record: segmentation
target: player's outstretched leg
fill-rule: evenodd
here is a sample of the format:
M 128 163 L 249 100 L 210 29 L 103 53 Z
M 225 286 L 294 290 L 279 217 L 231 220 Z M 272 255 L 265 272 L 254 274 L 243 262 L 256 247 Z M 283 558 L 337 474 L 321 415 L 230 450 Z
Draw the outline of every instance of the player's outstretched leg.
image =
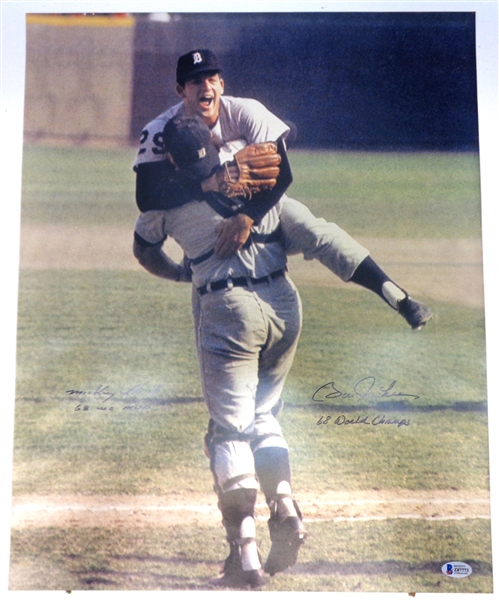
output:
M 375 262 L 371 257 L 366 257 L 358 266 L 352 276 L 350 281 L 358 284 L 377 293 L 382 299 L 402 316 L 414 330 L 422 329 L 433 316 L 433 311 L 425 304 L 414 299 L 404 290 L 392 281 Z
M 270 517 L 268 524 L 271 541 L 271 548 L 264 566 L 264 571 L 272 576 L 296 564 L 300 548 L 305 541 L 307 534 L 303 521 L 302 515 L 297 503 L 292 497 L 290 478 L 289 456 L 287 448 L 279 447 L 265 446 L 254 450 L 255 466 L 261 488 L 265 495 L 267 503 L 270 509 Z
M 317 217 L 303 204 L 284 195 L 281 205 L 281 225 L 287 254 L 303 253 L 304 258 L 308 260 L 316 259 L 345 282 L 351 281 L 376 293 L 403 317 L 413 329 L 421 329 L 433 316 L 432 309 L 411 297 L 386 275 L 369 255 L 369 251 L 336 224 Z

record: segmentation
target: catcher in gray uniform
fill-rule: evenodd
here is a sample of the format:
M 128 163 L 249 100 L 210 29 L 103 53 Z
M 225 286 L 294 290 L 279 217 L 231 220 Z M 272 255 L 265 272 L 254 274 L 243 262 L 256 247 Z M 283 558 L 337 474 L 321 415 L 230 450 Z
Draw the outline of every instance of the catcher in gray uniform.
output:
M 210 416 L 209 430 L 205 441 L 230 550 L 222 577 L 211 582 L 215 587 L 258 588 L 265 582 L 264 570 L 272 575 L 294 564 L 306 534 L 299 507 L 292 497 L 288 448 L 277 420 L 282 389 L 293 360 L 301 327 L 301 302 L 297 291 L 286 271 L 286 253 L 279 234 L 281 205 L 279 199 L 291 180 L 285 153 L 281 148 L 283 162 L 271 192 L 279 198 L 252 229 L 250 242 L 229 257 L 220 259 L 212 252 L 227 211 L 238 211 L 238 198 L 228 199 L 216 193 L 206 193 L 175 208 L 142 212 L 135 226 L 135 255 L 143 266 L 156 275 L 193 281 L 193 309 L 197 349 L 203 393 Z M 179 115 L 168 122 L 164 130 L 169 159 L 183 174 L 190 172 L 188 176 L 203 177 L 219 167 L 219 156 L 208 128 L 199 117 Z M 254 514 L 257 492 L 261 488 L 272 512 L 269 522 L 272 546 L 263 570 L 257 546 Z M 180 269 L 162 252 L 161 247 L 168 235 L 175 239 L 189 258 L 190 271 Z
M 206 443 L 230 550 L 222 577 L 211 583 L 224 587 L 260 587 L 265 581 L 263 570 L 272 575 L 293 565 L 306 535 L 300 511 L 292 495 L 288 448 L 276 419 L 283 385 L 293 359 L 301 325 L 301 309 L 297 292 L 286 272 L 286 253 L 303 253 L 306 258 L 317 258 L 345 281 L 353 281 L 376 292 L 416 329 L 424 325 L 431 316 L 430 309 L 410 297 L 388 278 L 370 257 L 369 252 L 336 225 L 315 217 L 304 205 L 284 195 L 292 179 L 283 140 L 290 129 L 256 101 L 222 97 L 223 82 L 216 57 L 209 50 L 196 50 L 178 59 L 177 90 L 183 101 L 157 118 L 144 129 L 135 167 L 137 175 L 137 203 L 141 211 L 135 230 L 134 254 L 145 269 L 162 278 L 194 282 L 193 309 L 203 392 L 211 417 Z M 228 153 L 230 180 L 238 177 L 238 163 L 231 160 L 238 141 L 251 145 L 275 140 L 281 158 L 275 182 L 257 189 L 249 201 L 223 197 L 220 159 L 215 150 Z M 258 487 L 263 491 L 270 509 L 269 529 L 273 546 L 262 570 L 255 538 L 254 509 Z M 168 234 L 178 241 L 189 258 L 189 267 L 175 264 L 161 249 Z

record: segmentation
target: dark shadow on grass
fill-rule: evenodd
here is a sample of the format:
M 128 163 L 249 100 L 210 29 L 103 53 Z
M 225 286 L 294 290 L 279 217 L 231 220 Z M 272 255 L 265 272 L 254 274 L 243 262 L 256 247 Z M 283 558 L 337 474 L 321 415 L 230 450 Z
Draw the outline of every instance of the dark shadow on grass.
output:
M 125 590 L 190 590 L 207 591 L 213 589 L 205 577 L 196 577 L 194 568 L 198 565 L 213 565 L 213 578 L 219 576 L 220 562 L 188 559 L 184 557 L 173 557 L 169 558 L 154 556 L 120 555 L 111 557 L 118 561 L 134 561 L 142 564 L 142 568 L 135 570 L 98 569 L 71 571 L 80 580 L 82 590 L 102 589 Z M 389 560 L 385 561 L 372 561 L 337 563 L 330 561 L 319 561 L 297 564 L 283 574 L 305 577 L 337 577 L 360 576 L 370 577 L 377 576 L 413 576 L 418 574 L 442 576 L 442 562 L 411 563 L 406 561 Z M 474 576 L 492 577 L 492 566 L 489 562 L 464 559 L 472 568 Z M 153 572 L 154 565 L 160 563 L 166 565 L 183 565 L 192 574 L 164 573 Z
M 156 406 L 179 405 L 198 403 L 203 403 L 204 401 L 202 397 L 183 397 L 161 398 L 146 398 L 138 396 L 130 396 L 125 399 L 119 397 L 114 399 L 114 402 L 120 402 L 124 404 L 142 403 Z M 21 397 L 17 400 L 25 402 L 42 403 L 46 401 L 44 398 L 32 397 Z M 64 400 L 70 399 L 76 404 L 82 400 L 77 397 L 73 398 L 66 398 Z
M 149 563 L 174 564 L 188 564 L 192 566 L 197 565 L 213 565 L 215 568 L 221 564 L 221 561 L 211 561 L 204 559 L 196 559 L 185 556 L 175 556 L 171 557 L 148 555 L 114 555 L 109 557 L 114 560 L 121 561 L 135 561 L 143 563 Z
M 288 407 L 304 409 L 323 413 L 325 409 L 337 412 L 348 413 L 373 410 L 390 412 L 429 413 L 443 411 L 450 411 L 468 413 L 480 413 L 487 414 L 488 410 L 486 401 L 462 401 L 445 404 L 425 405 L 418 405 L 413 403 L 401 401 L 387 401 L 383 402 L 377 402 L 370 404 L 332 404 L 325 402 L 315 402 L 311 404 L 302 404 L 287 402 L 284 405 Z
M 83 577 L 80 581 L 91 589 L 92 589 L 96 586 L 102 586 L 102 585 L 115 587 L 117 585 L 115 581 L 101 577 Z
M 328 575 L 346 576 L 351 575 L 388 575 L 399 576 L 418 573 L 425 573 L 442 574 L 441 570 L 444 562 L 412 563 L 404 561 L 386 560 L 388 561 L 373 561 L 338 563 L 327 561 L 320 561 L 305 563 L 300 563 L 294 566 L 289 572 L 295 575 L 311 576 Z M 462 561 L 471 566 L 474 575 L 479 575 L 488 576 L 492 575 L 492 565 L 484 561 L 475 561 L 470 559 L 466 559 Z
M 199 559 L 190 558 L 186 556 L 177 556 L 169 557 L 153 555 L 122 554 L 124 555 L 109 555 L 109 559 L 120 561 L 135 561 L 141 563 L 181 564 L 188 564 L 192 566 L 199 565 L 212 565 L 216 570 L 216 567 L 221 565 L 223 561 L 208 560 L 199 558 Z M 119 572 L 106 569 L 105 567 L 100 569 L 93 569 L 91 573 L 108 574 L 116 574 Z M 86 557 L 84 555 L 68 554 L 65 558 L 72 560 L 82 560 Z M 77 575 L 82 575 L 78 572 L 73 572 Z
M 326 402 L 312 402 L 302 403 L 290 401 L 284 401 L 284 407 L 295 408 L 319 412 L 325 409 L 332 411 L 348 413 L 371 410 L 391 412 L 424 413 L 429 413 L 443 411 L 450 411 L 466 413 L 488 413 L 487 401 L 459 401 L 442 404 L 426 405 L 419 405 L 411 402 L 397 401 L 382 401 L 369 404 L 364 403 L 352 404 L 334 404 Z M 131 396 L 125 399 L 118 398 L 114 401 L 129 404 L 136 402 L 145 403 L 155 406 L 182 405 L 197 404 L 205 402 L 202 397 L 193 397 L 185 396 L 161 398 L 147 398 Z M 41 403 L 44 399 L 33 397 L 23 397 L 18 399 L 26 402 Z M 78 398 L 73 401 L 78 403 Z
M 192 575 L 182 575 L 170 573 L 161 574 L 153 571 L 154 564 L 171 565 L 184 565 L 190 573 L 194 573 L 197 565 L 212 565 L 214 578 L 219 574 L 221 562 L 217 561 L 209 561 L 197 559 L 189 559 L 185 557 L 175 557 L 128 555 L 115 555 L 110 558 L 119 562 L 124 561 L 142 564 L 141 568 L 136 570 L 121 570 L 104 568 L 98 569 L 70 571 L 72 575 L 78 578 L 81 583 L 81 589 L 86 590 L 98 589 L 131 590 L 159 589 L 166 590 L 210 590 L 209 580 L 203 581 L 203 578 L 197 578 Z
M 202 397 L 173 397 L 171 398 L 148 398 L 147 401 L 149 404 L 157 406 L 174 405 L 181 404 L 179 405 L 188 404 L 199 403 L 203 403 L 204 401 Z

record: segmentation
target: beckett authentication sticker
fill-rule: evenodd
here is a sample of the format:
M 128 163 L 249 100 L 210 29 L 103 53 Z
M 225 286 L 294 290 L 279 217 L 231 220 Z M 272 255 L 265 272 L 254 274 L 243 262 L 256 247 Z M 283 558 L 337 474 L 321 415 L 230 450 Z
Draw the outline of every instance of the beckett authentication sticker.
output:
M 442 566 L 442 572 L 448 576 L 452 578 L 464 578 L 470 576 L 472 573 L 472 568 L 468 564 L 461 562 L 449 562 Z

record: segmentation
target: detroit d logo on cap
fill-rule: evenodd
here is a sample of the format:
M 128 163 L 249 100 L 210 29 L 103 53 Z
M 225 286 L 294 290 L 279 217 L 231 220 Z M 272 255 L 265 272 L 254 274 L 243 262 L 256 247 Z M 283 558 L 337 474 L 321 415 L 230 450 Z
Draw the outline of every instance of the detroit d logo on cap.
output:
M 192 56 L 193 60 L 193 64 L 198 64 L 203 62 L 203 60 L 201 55 L 199 52 L 195 52 Z

